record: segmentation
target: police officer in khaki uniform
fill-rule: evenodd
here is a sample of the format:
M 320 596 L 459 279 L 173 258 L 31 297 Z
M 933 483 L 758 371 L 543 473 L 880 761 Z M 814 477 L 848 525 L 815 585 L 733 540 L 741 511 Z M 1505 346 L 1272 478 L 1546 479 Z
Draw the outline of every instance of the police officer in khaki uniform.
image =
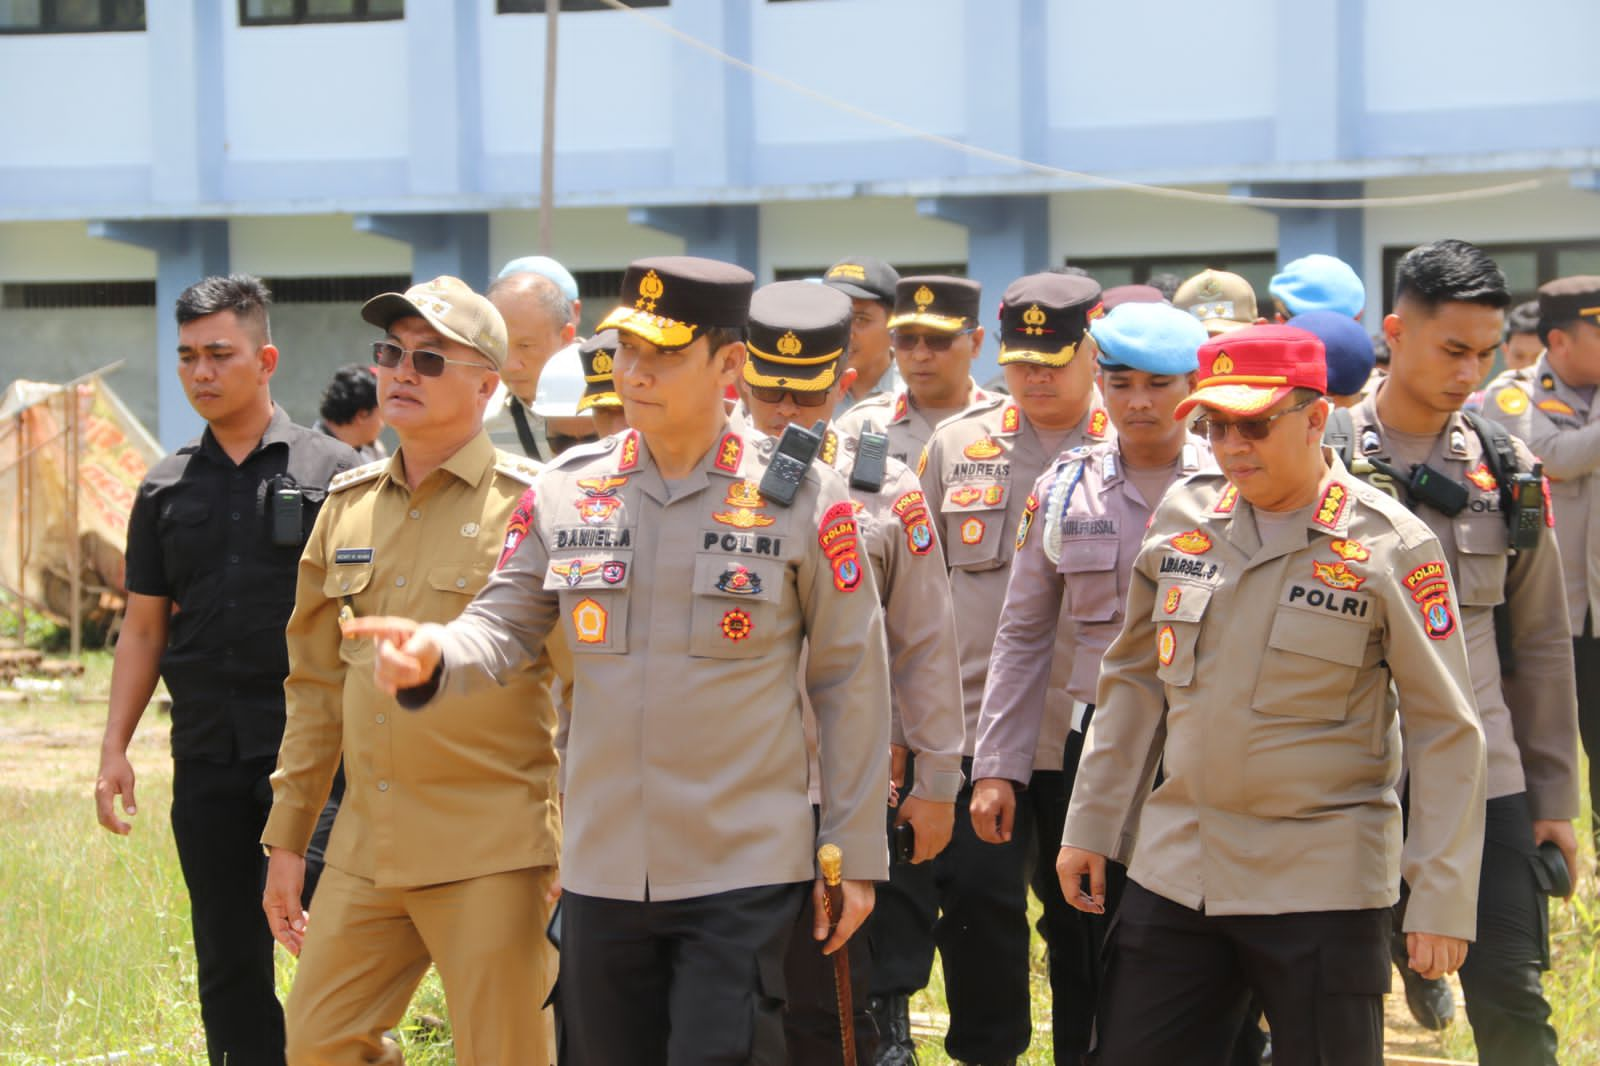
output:
M 301 957 L 287 1005 L 288 1063 L 400 1062 L 399 1050 L 381 1035 L 396 1025 L 431 961 L 438 966 L 450 1002 L 458 1061 L 548 1063 L 552 1059 L 538 1007 L 548 990 L 542 937 L 559 842 L 548 662 L 508 674 L 506 686 L 469 701 L 445 699 L 424 714 L 407 713 L 373 684 L 373 641 L 340 635 L 340 623 L 354 617 L 401 613 L 442 623 L 458 615 L 489 577 L 501 552 L 500 534 L 538 468 L 528 461 L 494 451 L 481 420 L 505 355 L 505 326 L 491 303 L 448 275 L 366 303 L 362 317 L 386 333 L 373 347 L 385 417 L 401 439 L 396 455 L 337 477 L 300 562 L 295 611 L 288 626 L 287 728 L 273 780 L 274 804 L 261 840 L 271 851 L 263 908 L 276 939 Z M 298 905 L 304 851 L 342 752 L 348 784 L 309 926 Z
M 1541 890 L 1537 846 L 1549 840 L 1573 865 L 1577 846 L 1571 822 L 1579 813 L 1578 734 L 1571 645 L 1559 549 L 1546 524 L 1539 481 L 1529 476 L 1529 514 L 1511 508 L 1501 489 L 1520 474 L 1529 475 L 1536 461 L 1521 442 L 1502 434 L 1499 457 L 1492 437 L 1458 410 L 1499 350 L 1509 295 L 1502 272 L 1486 253 L 1465 241 L 1443 240 L 1413 249 L 1397 264 L 1395 310 L 1383 322 L 1391 354 L 1390 373 L 1376 393 L 1353 408 L 1354 471 L 1410 508 L 1438 536 L 1462 607 L 1461 626 L 1469 651 L 1476 702 L 1488 745 L 1487 816 L 1479 898 L 1479 938 L 1460 976 L 1481 1062 L 1488 1065 L 1556 1062 L 1557 1042 L 1541 987 L 1540 969 L 1548 963 L 1546 900 Z M 1521 545 L 1512 542 L 1507 519 L 1531 533 Z
M 1596 632 L 1600 617 L 1600 479 L 1593 476 L 1600 467 L 1600 403 L 1594 402 L 1596 385 L 1600 385 L 1600 276 L 1576 276 L 1549 282 L 1539 291 L 1537 331 L 1544 349 L 1531 366 L 1501 374 L 1487 387 L 1483 414 L 1501 423 L 1540 458 L 1547 479 L 1565 577 L 1566 598 L 1575 654 L 1579 716 L 1583 746 L 1589 757 L 1589 791 L 1592 809 L 1600 810 L 1600 636 Z
M 564 810 L 562 1012 L 573 1063 L 781 1063 L 784 951 L 807 889 L 820 893 L 814 858 L 819 843 L 837 843 L 844 856 L 844 913 L 836 933 L 816 929 L 829 953 L 841 947 L 871 909 L 872 883 L 888 874 L 882 809 L 888 784 L 889 694 L 883 623 L 853 506 L 836 471 L 784 464 L 762 488 L 774 455 L 772 441 L 729 421 L 721 397 L 741 373 L 752 276 L 736 266 L 691 257 L 657 257 L 630 264 L 622 283 L 626 302 L 601 323 L 620 332 L 614 375 L 631 430 L 566 454 L 540 474 L 525 530 L 514 527 L 515 550 L 467 611 L 446 627 L 379 619 L 357 629 L 381 636 L 380 682 L 403 689 L 402 704 L 421 705 L 431 696 L 484 690 L 528 660 L 559 624 L 574 655 L 575 691 L 566 754 Z M 796 675 L 803 643 L 808 649 L 805 679 L 819 725 L 823 800 L 819 826 L 808 801 L 805 741 Z
M 894 353 L 888 321 L 893 313 L 899 274 L 890 264 L 871 256 L 848 256 L 834 264 L 823 274 L 822 283 L 850 297 L 852 307 L 850 333 L 848 342 L 850 365 L 855 374 L 853 382 L 841 392 L 839 414 L 864 398 L 880 394 L 893 395 L 902 385 L 895 366 Z
M 909 788 L 889 811 L 891 823 L 910 827 L 915 850 L 900 861 L 927 863 L 943 849 L 951 837 L 961 779 L 962 717 L 954 619 L 949 589 L 930 514 L 911 469 L 878 451 L 882 439 L 842 438 L 831 428 L 824 431 L 819 458 L 847 478 L 884 614 L 891 673 L 893 761 L 908 766 Z M 759 289 L 752 299 L 747 359 L 739 391 L 755 428 L 774 437 L 834 408 L 854 379 L 845 350 L 851 335 L 851 301 L 840 293 L 807 282 L 781 282 Z M 790 1001 L 787 1022 L 791 1066 L 840 1063 L 839 1017 L 831 967 L 814 945 L 798 938 L 791 942 L 788 963 Z M 868 1018 L 869 936 L 850 941 L 858 1047 L 868 1062 L 880 1030 L 889 1040 L 909 1040 L 909 1032 L 894 1033 L 884 1017 Z M 813 803 L 821 802 L 813 772 Z M 810 914 L 802 913 L 802 928 L 810 928 Z
M 1199 405 L 1223 478 L 1198 475 L 1170 489 L 1155 513 L 1134 567 L 1122 631 L 1107 652 L 1057 865 L 1063 890 L 1078 909 L 1103 911 L 1106 859 L 1132 860 L 1113 938 L 1098 1024 L 1101 1060 L 1125 1066 L 1218 1063 L 1235 1040 L 1250 993 L 1257 995 L 1271 1026 L 1276 1064 L 1381 1064 L 1383 1052 L 1382 996 L 1389 986 L 1387 932 L 1402 870 L 1410 886 L 1409 964 L 1429 978 L 1457 969 L 1475 932 L 1475 900 L 1483 835 L 1484 750 L 1449 566 L 1434 534 L 1400 504 L 1353 477 L 1320 443 L 1328 410 L 1321 343 L 1311 334 L 1281 325 L 1225 333 L 1200 348 L 1201 383 L 1177 414 Z M 1396 791 L 1401 769 L 1400 723 L 1389 689 L 1394 681 L 1404 719 L 1412 814 L 1404 846 Z M 1158 759 L 1165 779 L 1149 791 Z
M 887 322 L 895 360 L 904 387 L 864 398 L 838 419 L 835 427 L 847 438 L 870 426 L 886 430 L 890 439 L 890 456 L 904 463 L 915 464 L 938 422 L 990 397 L 971 377 L 971 364 L 982 348 L 983 329 L 979 324 L 980 284 L 972 280 L 946 276 L 930 275 L 900 278 L 895 286 L 894 309 Z
M 613 376 L 615 353 L 618 340 L 616 330 L 605 330 L 586 340 L 578 347 L 585 380 L 584 392 L 576 406 L 580 413 L 589 412 L 594 419 L 598 435 L 604 437 L 624 430 L 627 426 L 621 400 L 617 394 Z
M 1114 430 L 1095 393 L 1093 341 L 1086 342 L 1088 324 L 1101 314 L 1099 284 L 1085 276 L 1045 273 L 1014 280 L 1002 299 L 1000 361 L 1012 398 L 981 401 L 937 427 L 919 465 L 924 492 L 938 518 L 956 606 L 965 718 L 965 754 L 970 758 L 976 742 L 979 711 L 1018 531 L 1033 510 L 1028 491 L 1058 454 L 1112 438 Z M 1049 875 L 1065 807 L 1061 776 L 1063 750 L 1072 715 L 1067 679 L 1072 666 L 1071 641 L 1064 635 L 1053 652 L 1045 725 L 1017 833 L 1001 845 L 982 843 L 968 818 L 959 818 L 951 847 L 936 863 L 944 913 L 938 933 L 952 1020 L 947 1045 L 953 1058 L 971 1062 L 1005 1062 L 1025 1051 L 1030 1039 L 1025 876 L 1026 850 L 1042 837 L 1049 844 L 1034 884 L 1045 907 L 1044 939 L 1052 945 L 1075 940 L 1074 920 Z M 1073 983 L 1065 969 L 1077 967 L 1070 948 L 1051 952 L 1052 988 L 1056 999 Z M 970 807 L 970 785 L 957 806 Z
M 974 787 L 971 814 L 979 838 L 1001 844 L 1011 836 L 1019 791 L 1031 781 L 1051 681 L 1052 649 L 1063 640 L 1073 655 L 1065 686 L 1073 704 L 1073 720 L 1062 763 L 1063 792 L 1070 797 L 1104 652 L 1121 627 L 1130 574 L 1151 512 L 1171 483 L 1200 472 L 1217 473 L 1209 449 L 1173 417 L 1177 406 L 1194 388 L 1197 353 L 1207 334 L 1194 317 L 1165 304 L 1127 303 L 1090 324 L 1108 413 L 1117 435 L 1114 441 L 1068 452 L 1032 487 L 1036 510 L 1024 513 L 990 662 L 973 761 Z M 1055 1062 L 1076 1063 L 1089 1049 L 1100 971 L 1100 950 L 1109 918 L 1068 911 L 1072 942 L 1051 943 L 1053 968 L 1065 986 L 1055 990 L 1052 1029 Z M 1059 840 L 1045 842 L 1053 852 Z

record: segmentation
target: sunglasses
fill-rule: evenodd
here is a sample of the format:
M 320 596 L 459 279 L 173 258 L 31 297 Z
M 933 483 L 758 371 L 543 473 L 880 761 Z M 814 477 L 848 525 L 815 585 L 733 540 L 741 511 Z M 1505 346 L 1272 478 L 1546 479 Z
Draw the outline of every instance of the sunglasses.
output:
M 914 352 L 919 344 L 926 347 L 930 353 L 938 354 L 948 352 L 957 338 L 971 333 L 975 330 L 971 327 L 952 334 L 926 334 L 891 331 L 891 343 L 894 351 L 906 354 Z
M 749 392 L 753 398 L 761 402 L 775 405 L 783 403 L 787 396 L 795 406 L 809 408 L 823 406 L 826 402 L 831 390 L 826 389 L 819 391 L 801 391 L 778 387 L 748 385 Z
M 493 370 L 490 366 L 476 362 L 450 359 L 439 353 L 420 349 L 407 349 L 386 340 L 373 343 L 373 360 L 376 365 L 391 369 L 399 367 L 405 356 L 409 354 L 415 371 L 422 377 L 438 377 L 442 375 L 447 364 L 471 367 L 480 370 Z
M 1241 439 L 1248 442 L 1260 442 L 1268 437 L 1278 419 L 1307 407 L 1312 401 L 1308 400 L 1273 415 L 1261 418 L 1228 422 L 1221 422 L 1209 417 L 1201 417 L 1194 421 L 1194 432 L 1207 436 L 1214 445 L 1225 441 L 1230 430 L 1237 430 Z

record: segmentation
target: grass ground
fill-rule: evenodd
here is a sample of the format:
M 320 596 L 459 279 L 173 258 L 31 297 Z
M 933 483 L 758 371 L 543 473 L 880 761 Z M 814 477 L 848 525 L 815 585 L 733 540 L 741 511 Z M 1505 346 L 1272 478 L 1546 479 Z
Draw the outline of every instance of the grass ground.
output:
M 140 811 L 130 838 L 115 838 L 95 825 L 92 795 L 110 658 L 89 654 L 86 675 L 24 702 L 0 702 L 0 939 L 0 1062 L 9 1066 L 60 1063 L 194 1064 L 205 1061 L 194 984 L 186 895 L 167 823 L 171 772 L 165 721 L 151 713 L 132 746 Z M 1553 969 L 1546 980 L 1566 1063 L 1600 1063 L 1600 910 L 1594 878 L 1585 875 L 1572 905 L 1552 907 Z M 1463 1010 L 1446 1034 L 1428 1034 L 1411 1023 L 1399 994 L 1389 997 L 1390 1051 L 1396 1056 L 1473 1062 L 1474 1053 Z M 921 1056 L 924 1066 L 948 1064 L 938 1037 L 943 1008 L 942 984 L 936 967 L 933 985 L 912 1002 L 923 1034 Z M 1024 1064 L 1050 1064 L 1048 995 L 1041 945 L 1035 942 L 1033 975 L 1035 1040 Z M 400 1033 L 412 1066 L 448 1066 L 455 1061 L 447 1041 L 409 1023 Z M 448 1015 L 437 978 L 429 975 L 410 1014 Z M 280 954 L 279 987 L 285 993 L 292 976 L 292 961 Z M 1593 854 L 1585 852 L 1584 869 L 1593 869 Z

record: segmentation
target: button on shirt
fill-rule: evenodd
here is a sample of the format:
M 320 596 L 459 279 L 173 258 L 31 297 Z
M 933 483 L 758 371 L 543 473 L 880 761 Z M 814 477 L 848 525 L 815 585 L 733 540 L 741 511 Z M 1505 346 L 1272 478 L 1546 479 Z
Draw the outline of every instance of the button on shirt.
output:
M 289 671 L 284 632 L 293 605 L 295 573 L 301 550 L 333 475 L 357 465 L 356 455 L 346 444 L 292 422 L 277 406 L 257 448 L 236 465 L 208 430 L 159 463 L 142 482 L 129 519 L 126 584 L 130 592 L 169 599 L 176 605 L 160 670 L 173 699 L 171 740 L 173 756 L 222 762 L 275 755 L 284 724 L 283 680 Z M 298 524 L 292 544 L 273 543 L 273 494 L 280 489 L 299 489 Z

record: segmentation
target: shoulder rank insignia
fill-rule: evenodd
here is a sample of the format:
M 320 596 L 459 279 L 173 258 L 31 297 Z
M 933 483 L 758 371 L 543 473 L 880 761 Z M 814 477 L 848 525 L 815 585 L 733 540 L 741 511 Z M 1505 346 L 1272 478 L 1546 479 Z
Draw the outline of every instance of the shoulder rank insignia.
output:
M 1085 435 L 1097 440 L 1105 438 L 1109 422 L 1108 414 L 1104 409 L 1096 408 L 1090 416 Z
M 1554 391 L 1555 385 L 1555 381 L 1553 375 L 1546 373 L 1540 377 L 1539 381 L 1540 387 L 1546 391 Z
M 389 459 L 381 459 L 339 473 L 329 482 L 328 492 L 341 491 L 373 479 L 379 476 L 388 464 Z
M 719 469 L 729 473 L 736 473 L 743 450 L 743 441 L 735 432 L 729 432 L 722 438 L 717 447 L 717 454 L 713 464 Z
M 1214 515 L 1227 515 L 1232 513 L 1235 509 L 1238 497 L 1238 491 L 1235 485 L 1229 482 L 1212 508 Z
M 828 466 L 834 466 L 838 455 L 839 444 L 838 435 L 830 428 L 825 433 L 819 455 L 821 462 Z
M 1537 405 L 1540 410 L 1548 413 L 1566 415 L 1575 415 L 1575 411 L 1570 405 L 1558 399 L 1551 398 L 1540 401 Z
M 1008 403 L 1004 409 L 1001 421 L 1001 432 L 1007 434 L 1016 433 L 1020 427 L 1020 409 L 1013 403 Z
M 1208 535 L 1198 529 L 1180 533 L 1172 537 L 1169 542 L 1176 549 L 1187 554 L 1195 555 L 1204 554 L 1212 548 L 1212 542 Z
M 1336 529 L 1348 505 L 1348 492 L 1345 487 L 1335 482 L 1328 485 L 1317 506 L 1313 519 L 1314 523 L 1328 529 Z
M 1514 416 L 1523 413 L 1529 406 L 1529 398 L 1519 387 L 1507 385 L 1495 393 L 1495 402 L 1502 412 Z
M 1003 453 L 1003 448 L 989 436 L 985 435 L 967 446 L 962 453 L 966 458 L 974 460 L 986 460 L 994 458 Z
M 515 506 L 508 522 L 502 550 L 496 565 L 496 569 L 502 569 L 514 554 L 522 541 L 530 531 L 535 509 L 535 490 L 530 488 L 524 492 Z
M 908 403 L 907 394 L 902 391 L 896 395 L 890 422 L 899 422 L 907 416 L 908 410 Z
M 623 438 L 618 463 L 618 472 L 623 473 L 633 470 L 638 466 L 640 457 L 640 438 L 637 430 L 629 430 Z

